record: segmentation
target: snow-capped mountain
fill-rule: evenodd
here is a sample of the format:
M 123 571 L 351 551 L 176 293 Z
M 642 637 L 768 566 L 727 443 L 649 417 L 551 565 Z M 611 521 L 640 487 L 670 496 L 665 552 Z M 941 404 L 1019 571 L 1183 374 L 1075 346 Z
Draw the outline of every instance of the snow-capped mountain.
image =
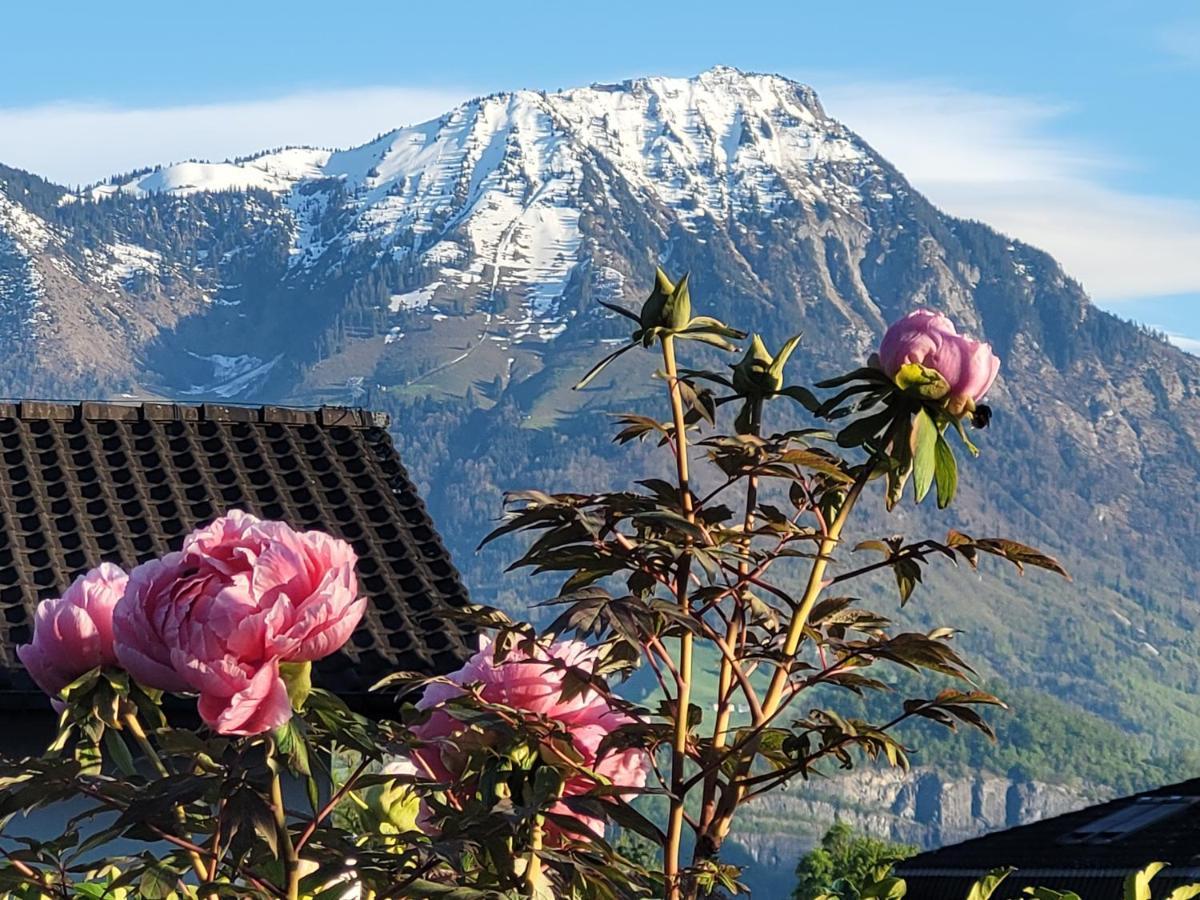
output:
M 1200 360 L 1091 306 L 1081 289 L 1047 255 L 976 223 L 954 220 L 935 209 L 875 149 L 825 114 L 813 90 L 780 77 L 716 68 L 689 79 L 649 78 L 551 93 L 525 91 L 474 99 L 431 122 L 391 131 L 353 150 L 283 149 L 225 163 L 186 162 L 133 173 L 73 194 L 30 174 L 0 167 L 0 379 L 7 395 L 157 395 L 231 400 L 359 403 L 392 411 L 397 440 L 474 590 L 484 599 L 520 608 L 531 599 L 528 584 L 500 574 L 512 547 L 472 553 L 504 489 L 537 485 L 605 487 L 626 479 L 601 413 L 641 402 L 654 362 L 627 356 L 585 392 L 568 388 L 610 342 L 626 337 L 624 322 L 594 301 L 640 304 L 657 260 L 674 272 L 691 271 L 695 306 L 762 332 L 771 345 L 800 330 L 807 334 L 794 366 L 807 381 L 865 359 L 887 321 L 922 303 L 948 311 L 966 330 L 987 336 L 1004 360 L 984 456 L 965 477 L 953 525 L 1028 539 L 1063 557 L 1077 577 L 1070 586 L 951 581 L 930 606 L 930 623 L 970 626 L 965 642 L 1001 677 L 1100 712 L 1157 749 L 1200 738 L 1200 704 L 1190 687 L 1200 678 L 1200 594 L 1192 560 L 1200 515 Z M 1169 706 L 1149 705 L 1139 684 L 1180 685 Z M 908 509 L 890 527 L 908 529 L 915 513 Z
M 174 164 L 92 187 L 70 203 L 104 207 L 106 202 L 192 197 L 235 191 L 261 195 L 286 216 L 286 269 L 279 274 L 288 283 L 323 281 L 350 259 L 385 261 L 393 276 L 381 313 L 483 310 L 487 338 L 503 346 L 548 340 L 563 332 L 580 307 L 577 296 L 583 279 L 591 296 L 620 298 L 628 271 L 587 225 L 634 208 L 653 213 L 657 241 L 740 223 L 744 216 L 783 221 L 799 207 L 859 219 L 864 198 L 889 199 L 881 166 L 861 140 L 825 115 L 813 91 L 782 78 L 717 67 L 693 79 L 647 78 L 619 85 L 600 85 L 552 94 L 528 91 L 474 99 L 435 121 L 392 131 L 361 147 L 343 151 L 291 147 L 232 162 Z M 179 247 L 139 246 L 132 236 L 94 249 L 108 261 L 93 279 L 111 286 L 138 273 L 155 278 L 169 268 L 162 254 L 178 255 Z M 224 260 L 199 255 L 188 270 L 209 302 L 228 306 L 242 303 L 242 284 L 221 274 Z M 256 385 L 242 379 L 243 392 Z

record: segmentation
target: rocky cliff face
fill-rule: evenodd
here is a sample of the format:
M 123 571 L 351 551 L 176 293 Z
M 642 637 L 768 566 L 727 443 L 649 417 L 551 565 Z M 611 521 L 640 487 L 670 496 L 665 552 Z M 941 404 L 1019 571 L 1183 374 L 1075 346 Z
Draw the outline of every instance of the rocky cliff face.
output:
M 916 768 L 906 774 L 891 770 L 861 769 L 850 775 L 793 784 L 787 789 L 759 799 L 748 810 L 748 817 L 734 833 L 734 854 L 744 854 L 758 896 L 782 898 L 795 882 L 792 873 L 800 857 L 818 843 L 823 832 L 833 821 L 843 820 L 861 832 L 926 849 L 964 840 L 988 832 L 1050 817 L 1106 799 L 1110 795 L 1102 788 L 1083 786 L 1072 787 L 1029 781 L 1018 781 L 992 774 L 952 777 L 931 768 Z

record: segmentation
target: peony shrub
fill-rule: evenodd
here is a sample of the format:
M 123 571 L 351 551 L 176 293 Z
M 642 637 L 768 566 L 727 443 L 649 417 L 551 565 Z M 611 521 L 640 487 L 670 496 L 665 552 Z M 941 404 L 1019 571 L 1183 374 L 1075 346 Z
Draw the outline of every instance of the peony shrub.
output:
M 998 706 L 952 643 L 957 629 L 905 630 L 897 611 L 870 609 L 847 582 L 891 571 L 899 605 L 910 602 L 934 559 L 979 566 L 984 556 L 1062 573 L 1057 561 L 1015 541 L 949 532 L 944 539 L 846 539 L 853 511 L 877 493 L 886 508 L 935 493 L 939 509 L 954 502 L 959 476 L 956 447 L 979 453 L 967 431 L 989 426 L 986 398 L 1001 365 L 990 345 L 962 334 L 945 314 L 919 308 L 891 324 L 871 360 L 811 389 L 787 378 L 801 339 L 746 334 L 707 315 L 694 315 L 689 281 L 660 271 L 640 311 L 603 304 L 630 323 L 630 338 L 582 376 L 582 389 L 622 355 L 638 347 L 659 351 L 666 415 L 622 414 L 616 440 L 657 444 L 666 463 L 624 490 L 596 493 L 527 491 L 507 496 L 505 518 L 485 540 L 533 538 L 515 565 L 561 578 L 557 591 L 531 587 L 530 603 L 558 613 L 539 629 L 480 606 L 462 613 L 483 636 L 477 652 L 451 674 L 397 672 L 375 687 L 395 691 L 394 715 L 369 720 L 311 680 L 312 663 L 340 650 L 364 616 L 352 547 L 332 536 L 231 511 L 187 536 L 179 550 L 125 572 L 104 563 L 37 610 L 33 640 L 18 651 L 34 679 L 61 711 L 58 737 L 42 756 L 0 761 L 4 812 L 29 811 L 69 799 L 86 805 L 57 841 L 0 844 L 0 884 L 39 897 L 131 890 L 138 896 L 569 898 L 697 898 L 741 892 L 740 872 L 723 851 L 745 803 L 813 775 L 866 762 L 906 767 L 914 720 L 990 731 L 982 709 Z M 840 693 L 887 692 L 898 668 L 945 681 L 936 693 L 897 700 L 894 715 L 876 722 L 838 711 Z M 102 885 L 81 885 L 79 855 L 118 839 L 142 848 L 110 860 Z M 678 354 L 697 343 L 709 354 L 740 351 L 738 363 L 714 370 L 679 365 Z M 166 693 L 194 698 L 201 725 L 183 728 L 162 712 Z M 640 669 L 645 676 L 618 693 L 612 685 Z M 83 834 L 96 821 L 110 822 L 100 834 Z

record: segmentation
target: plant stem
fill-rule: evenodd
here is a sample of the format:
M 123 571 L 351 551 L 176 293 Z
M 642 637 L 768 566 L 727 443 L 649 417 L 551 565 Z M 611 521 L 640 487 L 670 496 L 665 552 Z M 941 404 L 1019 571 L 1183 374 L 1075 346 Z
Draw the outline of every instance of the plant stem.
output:
M 758 475 L 751 474 L 747 478 L 745 510 L 743 524 L 743 546 L 744 558 L 738 562 L 738 579 L 745 582 L 750 572 L 749 552 L 751 545 L 750 533 L 754 528 L 758 491 Z M 719 749 L 725 745 L 732 708 L 731 704 L 722 701 L 731 692 L 733 676 L 732 663 L 724 656 L 720 671 L 718 697 L 722 702 L 714 732 L 714 746 Z M 737 598 L 739 606 L 738 615 L 732 616 L 726 634 L 726 646 L 733 652 L 743 627 L 740 607 L 748 590 L 744 589 Z M 752 403 L 750 415 L 750 434 L 758 436 L 761 426 L 762 398 L 757 398 Z
M 131 712 L 126 714 L 122 719 L 123 723 L 134 738 L 139 747 L 162 778 L 169 778 L 171 773 L 153 746 L 135 714 Z M 216 879 L 216 863 L 211 874 L 200 853 L 191 849 L 189 856 L 194 870 L 202 882 Z M 174 812 L 177 821 L 186 836 L 188 832 L 186 814 L 181 806 L 174 806 Z
M 873 454 L 863 467 L 848 492 L 819 546 L 817 557 L 813 562 L 801 600 L 791 619 L 782 650 L 782 658 L 775 671 L 762 704 L 764 716 L 769 721 L 778 712 L 793 666 L 795 655 L 802 639 L 809 615 L 824 587 L 824 575 L 848 518 L 874 470 L 879 454 Z M 747 788 L 739 782 L 747 775 L 757 747 L 757 738 L 746 750 L 731 785 L 731 798 L 724 804 L 717 822 L 715 838 L 718 847 L 728 833 L 735 810 L 745 797 Z
M 685 818 L 683 788 L 685 783 L 693 654 L 693 635 L 686 628 L 680 636 L 678 672 L 678 685 L 672 746 L 671 791 L 666 845 L 664 851 L 664 869 L 668 900 L 679 900 L 683 895 L 679 870 L 681 843 Z M 694 522 L 695 518 L 690 487 L 686 425 L 675 357 L 673 336 L 667 335 L 662 340 L 662 350 L 674 423 L 675 451 L 681 509 L 688 522 Z M 680 612 L 686 616 L 691 612 L 688 590 L 691 562 L 691 550 L 685 546 L 679 562 L 676 584 L 676 597 Z
M 527 864 L 524 874 L 531 898 L 544 896 L 541 853 L 544 842 L 544 816 L 539 814 L 534 818 Z
M 870 477 L 874 464 L 872 459 L 855 480 L 819 547 L 817 558 L 813 562 L 801 601 L 791 620 L 783 648 L 783 660 L 775 672 L 763 702 L 764 713 L 769 716 L 773 714 L 778 706 L 792 669 L 793 658 L 798 648 L 811 611 L 824 587 L 824 575 L 850 514 Z
M 285 875 L 286 900 L 299 900 L 299 884 L 300 880 L 299 857 L 293 844 L 287 822 L 286 810 L 282 795 L 281 779 L 278 770 L 273 775 L 271 786 L 271 798 L 277 831 L 282 851 Z
M 747 588 L 743 587 L 736 597 L 725 635 L 725 649 L 720 664 L 717 695 L 718 706 L 712 745 L 714 759 L 726 745 L 733 707 L 732 693 L 736 652 L 745 624 L 744 611 Z M 700 822 L 701 828 L 694 855 L 697 859 L 714 857 L 719 848 L 712 839 L 711 831 L 717 808 L 717 793 L 720 773 L 719 766 L 712 765 L 704 781 L 703 804 Z M 754 527 L 758 490 L 758 476 L 751 473 L 747 478 L 743 527 L 744 539 L 742 543 L 744 558 L 738 561 L 738 581 L 745 584 L 750 572 L 749 551 L 751 547 L 750 534 Z M 762 398 L 751 400 L 750 417 L 750 434 L 757 436 L 761 430 Z
M 370 765 L 371 759 L 364 758 L 346 780 L 333 794 L 325 805 L 316 813 L 300 835 L 295 844 L 296 852 L 300 852 L 311 837 L 319 825 L 333 810 L 351 790 Z

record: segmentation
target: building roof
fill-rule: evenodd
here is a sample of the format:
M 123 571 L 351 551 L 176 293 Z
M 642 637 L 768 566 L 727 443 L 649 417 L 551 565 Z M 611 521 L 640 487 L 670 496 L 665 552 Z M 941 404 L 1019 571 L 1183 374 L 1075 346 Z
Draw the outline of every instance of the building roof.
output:
M 362 708 L 380 706 L 366 697 L 368 688 L 383 675 L 398 669 L 444 673 L 456 667 L 469 651 L 470 636 L 451 614 L 468 602 L 467 593 L 389 438 L 386 417 L 351 409 L 250 408 L 224 405 L 0 402 L 0 704 L 10 708 L 44 708 L 45 702 L 16 657 L 15 647 L 31 638 L 31 616 L 39 599 L 60 594 L 77 575 L 105 560 L 128 567 L 178 548 L 190 530 L 234 508 L 304 529 L 321 529 L 350 541 L 357 552 L 360 589 L 372 599 L 362 622 L 342 651 L 316 663 L 316 683 L 345 695 Z
M 1004 884 L 1003 896 L 1017 895 L 1027 885 L 1071 890 L 1090 900 L 1122 897 L 1120 886 L 1125 876 L 1155 861 L 1170 864 L 1154 881 L 1155 887 L 1167 888 L 1184 883 L 1200 882 L 1200 778 L 1118 799 L 1034 823 L 997 832 L 918 855 L 896 865 L 896 872 L 908 882 L 910 897 L 962 900 L 973 880 L 991 869 L 1013 865 L 1017 870 Z

